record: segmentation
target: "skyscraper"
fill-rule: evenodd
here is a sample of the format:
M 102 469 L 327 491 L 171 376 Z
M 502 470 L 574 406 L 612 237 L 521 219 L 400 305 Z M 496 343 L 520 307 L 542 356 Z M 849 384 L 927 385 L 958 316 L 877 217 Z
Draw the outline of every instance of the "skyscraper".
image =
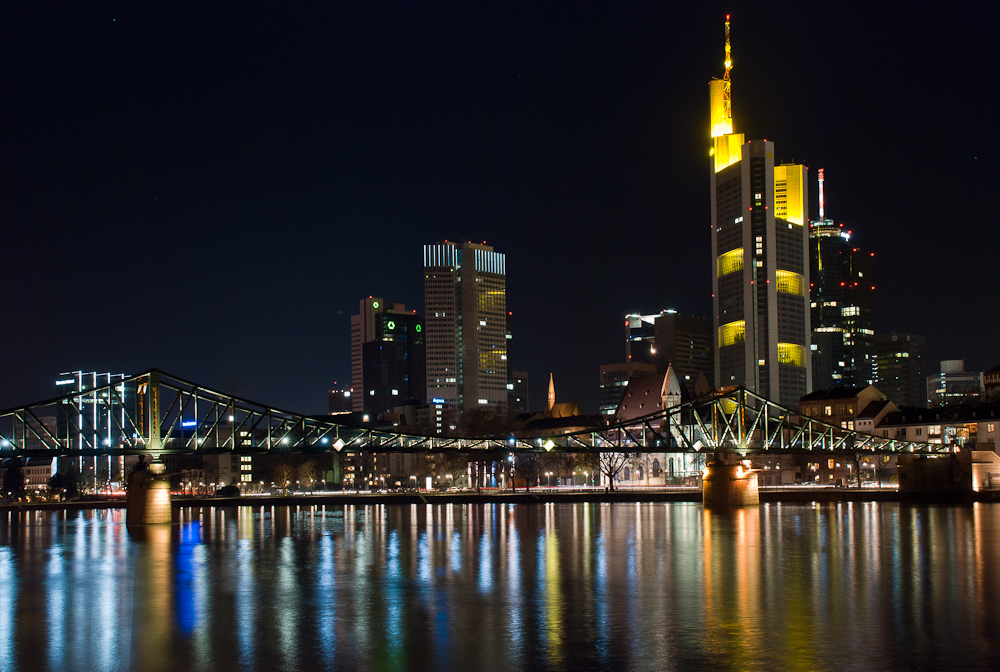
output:
M 716 386 L 741 385 L 785 406 L 793 407 L 811 386 L 808 298 L 809 272 L 806 230 L 808 196 L 807 167 L 798 164 L 775 164 L 773 143 L 766 140 L 745 141 L 742 133 L 733 133 L 730 80 L 732 64 L 727 15 L 725 76 L 710 82 L 711 136 L 711 202 Z
M 507 402 L 507 319 L 505 295 L 505 255 L 484 244 L 443 242 L 424 246 L 424 267 L 427 359 L 427 399 L 456 404 L 459 411 L 477 406 L 501 409 Z
M 875 354 L 872 309 L 874 289 L 872 270 L 873 254 L 864 252 L 850 243 L 851 232 L 825 217 L 824 170 L 819 168 L 819 218 L 810 221 L 810 306 L 812 333 L 812 372 L 814 389 L 823 389 L 837 386 L 864 387 L 874 383 Z
M 876 363 L 875 386 L 898 406 L 925 407 L 927 404 L 925 366 L 925 340 L 923 336 L 902 333 L 878 334 L 875 338 Z
M 407 311 L 404 304 L 389 304 L 380 297 L 369 297 L 360 301 L 360 312 L 351 319 L 352 355 L 352 410 L 370 413 L 383 413 L 406 403 L 420 403 L 424 401 L 425 385 L 425 353 L 423 320 L 413 311 Z
M 665 374 L 668 367 L 672 365 L 676 375 L 689 393 L 694 394 L 694 386 L 699 374 L 703 374 L 708 385 L 714 380 L 713 329 L 711 321 L 706 318 L 681 314 L 667 308 L 658 314 L 643 315 L 632 314 L 626 315 L 626 361 L 635 364 L 654 364 L 658 373 Z

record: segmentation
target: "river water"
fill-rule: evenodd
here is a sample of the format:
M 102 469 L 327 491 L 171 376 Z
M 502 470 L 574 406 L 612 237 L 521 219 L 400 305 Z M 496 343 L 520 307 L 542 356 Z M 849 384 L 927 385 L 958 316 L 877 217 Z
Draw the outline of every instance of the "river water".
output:
M 136 534 L 126 530 L 121 510 L 0 513 L 0 671 L 71 670 L 585 670 L 995 670 L 1000 661 L 1000 503 L 958 507 L 863 503 L 799 505 L 777 504 L 718 512 L 688 503 L 614 504 L 200 507 L 180 510 L 180 524 Z

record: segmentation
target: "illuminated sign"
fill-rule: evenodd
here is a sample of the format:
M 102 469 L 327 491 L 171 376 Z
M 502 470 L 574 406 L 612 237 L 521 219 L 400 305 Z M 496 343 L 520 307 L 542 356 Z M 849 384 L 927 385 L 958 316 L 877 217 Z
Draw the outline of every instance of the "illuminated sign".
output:
M 197 421 L 194 420 L 190 421 L 182 421 L 181 426 L 185 428 L 198 426 L 197 425 Z
M 57 380 L 56 383 L 57 387 L 58 386 L 76 383 L 75 379 L 65 379 L 63 380 Z
M 415 327 L 415 331 L 419 333 L 420 332 L 422 331 L 422 326 L 419 324 L 418 323 Z
M 395 322 L 393 321 L 389 321 L 387 324 L 387 328 L 391 330 L 395 329 Z
M 441 398 L 434 398 L 430 401 L 435 404 L 443 404 L 445 403 L 445 399 Z

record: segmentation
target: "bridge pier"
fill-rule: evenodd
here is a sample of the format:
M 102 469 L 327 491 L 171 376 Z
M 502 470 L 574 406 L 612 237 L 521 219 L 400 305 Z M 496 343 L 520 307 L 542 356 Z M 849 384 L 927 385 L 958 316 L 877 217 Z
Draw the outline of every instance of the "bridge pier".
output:
M 734 464 L 724 464 L 721 460 L 717 459 L 708 463 L 703 480 L 703 506 L 747 506 L 759 504 L 759 494 L 757 473 L 740 463 Z
M 160 476 L 163 469 L 162 463 L 154 463 L 149 469 L 137 468 L 129 477 L 126 499 L 126 525 L 135 525 L 172 524 L 171 494 L 168 480 Z

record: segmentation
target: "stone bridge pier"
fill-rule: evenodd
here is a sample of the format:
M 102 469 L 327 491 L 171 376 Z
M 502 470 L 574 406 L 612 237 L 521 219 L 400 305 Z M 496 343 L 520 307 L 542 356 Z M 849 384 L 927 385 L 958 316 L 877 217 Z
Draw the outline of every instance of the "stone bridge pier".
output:
M 703 506 L 747 506 L 759 504 L 758 474 L 742 461 L 732 464 L 727 464 L 717 455 L 715 459 L 708 463 L 703 480 Z

